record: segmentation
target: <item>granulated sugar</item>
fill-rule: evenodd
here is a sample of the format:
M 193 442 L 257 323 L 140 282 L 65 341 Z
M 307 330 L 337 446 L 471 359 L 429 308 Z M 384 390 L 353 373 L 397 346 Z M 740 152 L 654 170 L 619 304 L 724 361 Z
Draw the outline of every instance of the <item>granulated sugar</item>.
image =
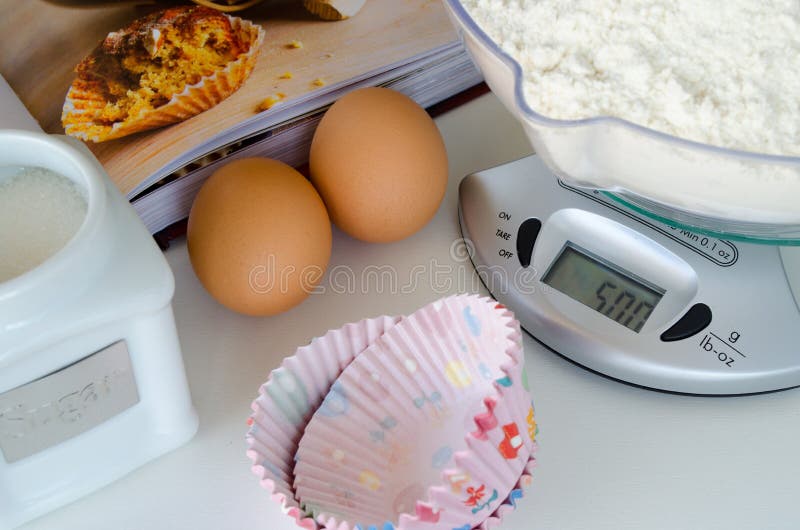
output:
M 525 74 L 526 102 L 543 116 L 559 119 L 579 119 L 597 116 L 615 116 L 676 136 L 720 146 L 756 152 L 800 156 L 800 3 L 796 0 L 568 0 L 463 0 L 465 8 L 489 36 L 520 63 Z
M 60 250 L 78 230 L 87 213 L 87 202 L 80 190 L 70 179 L 51 171 L 38 168 L 24 168 L 12 176 L 0 179 L 0 282 L 6 281 L 35 267 Z

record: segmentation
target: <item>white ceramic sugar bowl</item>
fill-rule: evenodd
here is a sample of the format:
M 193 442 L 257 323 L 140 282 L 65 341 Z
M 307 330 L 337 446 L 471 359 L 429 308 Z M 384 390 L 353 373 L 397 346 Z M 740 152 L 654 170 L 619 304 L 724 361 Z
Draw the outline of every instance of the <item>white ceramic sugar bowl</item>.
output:
M 0 167 L 44 167 L 71 179 L 84 192 L 88 208 L 82 225 L 64 247 L 40 265 L 0 284 L 0 530 L 14 527 L 103 486 L 148 461 L 188 441 L 197 430 L 197 417 L 191 402 L 171 306 L 175 281 L 163 256 L 125 198 L 117 190 L 89 150 L 79 142 L 64 137 L 17 130 L 0 130 Z

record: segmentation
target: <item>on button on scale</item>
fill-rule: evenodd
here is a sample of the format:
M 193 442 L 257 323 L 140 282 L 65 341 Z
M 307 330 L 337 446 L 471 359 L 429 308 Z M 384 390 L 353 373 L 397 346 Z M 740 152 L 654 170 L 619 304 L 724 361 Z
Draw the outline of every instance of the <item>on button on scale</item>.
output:
M 541 227 L 541 220 L 534 218 L 529 218 L 520 225 L 517 236 L 516 245 L 518 258 L 522 267 L 528 267 L 531 261 L 533 248 Z

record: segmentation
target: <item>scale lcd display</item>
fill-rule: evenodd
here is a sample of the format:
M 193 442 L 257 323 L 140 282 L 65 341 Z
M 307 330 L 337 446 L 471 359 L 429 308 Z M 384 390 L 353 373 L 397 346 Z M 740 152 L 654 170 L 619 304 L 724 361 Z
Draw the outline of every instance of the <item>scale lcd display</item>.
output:
M 664 294 L 664 290 L 652 285 L 647 285 L 642 281 L 601 260 L 591 256 L 586 252 L 575 247 L 571 242 L 567 242 L 559 255 L 552 264 L 542 280 L 546 284 L 602 314 L 620 324 L 638 333 L 641 329 Z

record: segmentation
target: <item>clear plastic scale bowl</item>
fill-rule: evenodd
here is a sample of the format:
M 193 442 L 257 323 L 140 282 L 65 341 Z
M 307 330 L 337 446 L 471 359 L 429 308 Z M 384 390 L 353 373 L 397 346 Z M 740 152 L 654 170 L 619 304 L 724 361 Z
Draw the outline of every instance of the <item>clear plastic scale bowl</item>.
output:
M 491 89 L 508 109 L 520 120 L 536 152 L 559 178 L 574 185 L 601 190 L 617 201 L 638 212 L 671 225 L 724 238 L 785 245 L 800 245 L 800 157 L 759 154 L 722 148 L 687 140 L 649 129 L 619 118 L 602 116 L 578 120 L 560 120 L 548 118 L 532 110 L 525 101 L 522 67 L 483 31 L 458 0 L 445 0 L 445 5 L 467 48 Z

